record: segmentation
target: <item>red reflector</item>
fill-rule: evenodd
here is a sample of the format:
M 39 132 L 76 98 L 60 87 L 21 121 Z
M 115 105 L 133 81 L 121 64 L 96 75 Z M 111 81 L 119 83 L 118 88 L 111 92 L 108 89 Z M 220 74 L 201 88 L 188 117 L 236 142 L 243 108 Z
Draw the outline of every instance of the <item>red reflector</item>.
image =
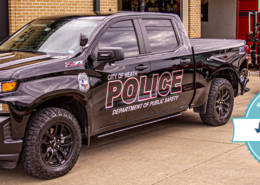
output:
M 247 45 L 245 45 L 245 48 L 246 52 L 250 52 L 250 47 Z

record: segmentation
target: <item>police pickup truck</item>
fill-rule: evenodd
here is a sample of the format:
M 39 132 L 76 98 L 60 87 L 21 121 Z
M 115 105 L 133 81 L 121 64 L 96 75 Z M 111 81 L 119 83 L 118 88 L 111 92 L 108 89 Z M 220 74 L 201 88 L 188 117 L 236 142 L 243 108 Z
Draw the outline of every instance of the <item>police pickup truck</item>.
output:
M 177 116 L 188 109 L 192 109 L 200 115 L 202 122 L 209 125 L 218 126 L 226 124 L 231 116 L 235 97 L 242 95 L 249 90 L 246 85 L 249 80 L 247 76 L 246 42 L 239 40 L 195 39 L 189 39 L 179 17 L 173 14 L 147 13 L 134 13 L 94 14 L 69 14 L 41 17 L 29 23 L 0 43 L 0 168 L 15 168 L 19 159 L 24 170 L 36 177 L 44 179 L 51 179 L 64 175 L 69 172 L 77 161 L 82 144 L 89 146 L 91 136 L 102 137 Z

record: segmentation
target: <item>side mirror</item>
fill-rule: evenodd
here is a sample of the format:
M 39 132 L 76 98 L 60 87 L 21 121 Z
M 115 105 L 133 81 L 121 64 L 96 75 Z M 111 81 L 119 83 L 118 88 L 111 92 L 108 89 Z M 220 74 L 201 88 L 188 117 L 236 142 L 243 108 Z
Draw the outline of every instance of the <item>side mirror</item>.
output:
M 98 47 L 96 47 L 96 48 L 91 55 L 92 60 L 94 60 L 93 64 L 94 66 L 94 68 L 101 69 L 105 66 L 108 61 L 110 64 L 115 62 L 117 61 L 124 60 L 124 52 L 123 48 L 119 47 L 105 47 L 98 49 Z
M 123 48 L 119 47 L 103 47 L 105 48 L 100 48 L 98 52 L 98 57 L 97 55 L 98 62 L 113 62 L 117 61 L 124 60 L 124 53 Z
M 86 45 L 88 41 L 88 38 L 86 34 L 82 33 L 80 33 L 80 46 L 82 46 L 82 47 Z

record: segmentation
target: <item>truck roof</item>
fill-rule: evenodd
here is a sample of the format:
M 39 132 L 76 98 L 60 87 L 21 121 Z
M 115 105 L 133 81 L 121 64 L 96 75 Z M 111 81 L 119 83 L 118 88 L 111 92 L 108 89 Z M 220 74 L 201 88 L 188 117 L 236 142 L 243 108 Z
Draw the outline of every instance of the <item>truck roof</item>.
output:
M 148 15 L 165 16 L 179 16 L 176 14 L 165 13 L 151 12 L 139 12 L 123 11 L 119 11 L 117 12 L 101 12 L 101 14 L 93 13 L 95 12 L 87 13 L 69 13 L 54 15 L 45 16 L 38 18 L 38 20 L 51 19 L 75 19 L 87 17 L 97 17 L 97 19 L 101 19 L 101 20 L 111 16 L 112 19 L 112 17 L 125 16 L 143 15 Z

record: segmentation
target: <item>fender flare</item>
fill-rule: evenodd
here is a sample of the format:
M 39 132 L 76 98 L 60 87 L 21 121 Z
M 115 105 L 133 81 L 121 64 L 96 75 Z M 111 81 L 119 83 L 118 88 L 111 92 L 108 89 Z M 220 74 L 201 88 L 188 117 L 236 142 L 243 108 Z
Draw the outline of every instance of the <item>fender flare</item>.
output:
M 235 69 L 231 67 L 223 67 L 213 72 L 207 80 L 209 83 L 211 80 L 211 83 L 213 79 L 217 77 L 221 72 L 225 71 L 229 71 L 229 74 L 231 74 L 236 80 L 236 82 L 232 81 L 231 80 L 227 78 L 229 80 L 231 84 L 233 87 L 235 84 L 236 91 L 234 95 L 235 95 L 235 97 L 239 95 L 242 94 L 242 84 L 240 83 L 240 79 L 239 75 Z M 204 114 L 206 111 L 207 104 L 208 98 L 206 98 L 204 104 L 198 107 L 193 107 L 194 112 Z M 207 94 L 209 94 L 210 88 L 212 87 L 209 87 Z M 231 70 L 232 73 L 230 73 Z M 234 90 L 234 87 L 233 88 Z M 239 93 L 240 91 L 240 94 Z
M 8 102 L 8 104 L 10 108 L 11 119 L 12 135 L 13 139 L 23 138 L 25 133 L 26 128 L 29 120 L 33 114 L 33 112 L 40 108 L 44 103 L 49 102 L 54 99 L 58 100 L 59 98 L 66 97 L 72 97 L 77 101 L 78 101 L 80 105 L 85 107 L 84 110 L 86 121 L 85 126 L 92 126 L 92 108 L 87 111 L 87 107 L 92 107 L 92 104 L 89 97 L 91 96 L 91 91 L 87 92 L 86 94 L 80 91 L 72 89 L 63 89 L 61 90 L 53 91 L 33 99 L 32 95 L 32 101 L 28 106 L 25 111 L 21 112 L 22 111 L 17 110 L 15 104 L 19 103 L 19 101 L 13 102 Z M 84 129 L 83 132 L 86 136 L 88 131 L 89 133 L 89 129 Z M 21 119 L 17 119 L 18 115 L 16 114 L 21 114 L 19 115 Z M 82 120 L 78 120 L 79 122 Z
M 222 72 L 227 71 L 229 72 L 230 76 L 236 79 L 236 81 L 233 81 L 227 78 L 230 82 L 233 87 L 234 90 L 234 85 L 236 89 L 235 96 L 235 97 L 241 94 L 242 84 L 240 82 L 240 77 L 238 73 L 234 68 L 230 67 L 224 67 L 222 68 L 221 68 L 213 72 L 207 80 L 208 81 L 209 81 L 213 80 L 216 76 Z

